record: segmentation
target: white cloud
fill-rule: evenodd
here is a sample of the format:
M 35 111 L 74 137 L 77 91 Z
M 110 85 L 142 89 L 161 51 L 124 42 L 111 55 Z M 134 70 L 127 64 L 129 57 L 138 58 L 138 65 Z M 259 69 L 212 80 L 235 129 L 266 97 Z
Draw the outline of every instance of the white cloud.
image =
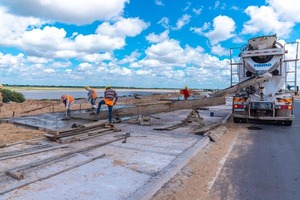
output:
M 169 23 L 169 19 L 167 17 L 163 17 L 163 19 L 162 17 L 158 23 L 159 24 L 161 24 L 161 26 L 167 29 L 171 28 L 170 27 Z
M 243 10 L 237 6 L 232 6 L 231 9 L 235 11 L 238 11 Z
M 102 0 L 72 0 L 71 4 L 69 0 L 8 0 L 2 0 L 1 2 L 2 6 L 6 6 L 9 10 L 12 13 L 23 16 L 31 16 L 44 19 L 51 20 L 64 23 L 74 24 L 78 25 L 89 24 L 97 20 L 104 20 L 113 18 L 122 15 L 125 4 L 129 2 L 129 0 L 108 0 L 110 1 Z
M 98 26 L 97 30 L 96 31 L 97 34 L 113 36 L 122 37 L 128 36 L 130 37 L 134 37 L 139 34 L 144 30 L 148 28 L 150 24 L 148 23 L 146 23 L 138 18 L 130 18 L 124 19 L 126 18 L 122 18 L 117 21 L 117 22 L 112 25 L 111 25 L 107 22 L 105 22 Z
M 129 56 L 125 56 L 125 58 L 119 61 L 118 64 L 121 64 L 132 63 L 138 60 L 138 58 L 142 55 L 137 51 L 132 52 Z
M 121 37 L 111 37 L 107 35 L 101 35 L 95 34 L 85 35 L 79 34 L 75 39 L 75 48 L 80 51 L 83 51 L 91 53 L 102 51 L 112 51 L 116 49 L 120 49 L 124 47 L 125 45 L 125 38 Z
M 162 0 L 155 0 L 155 4 L 159 6 L 164 6 L 164 4 Z
M 220 3 L 220 1 L 215 1 L 215 4 L 213 9 L 217 9 L 219 7 Z
M 300 1 L 298 0 L 284 0 L 286 1 L 278 0 L 267 0 L 266 3 L 267 1 L 270 5 L 276 12 L 280 18 L 281 19 L 284 21 L 295 22 L 300 22 L 300 14 L 299 16 L 300 10 Z
M 167 64 L 171 64 L 181 66 L 185 63 L 183 55 L 184 50 L 180 47 L 179 42 L 175 40 L 168 40 L 170 41 L 166 41 L 153 45 L 152 45 L 146 50 L 146 54 L 149 59 L 159 60 L 162 66 L 165 62 Z
M 176 27 L 173 28 L 173 30 L 180 30 L 183 26 L 187 25 L 190 21 L 191 16 L 186 14 L 185 14 L 180 18 L 178 19 L 176 23 Z
M 55 70 L 53 69 L 45 69 L 42 71 L 49 74 L 50 73 L 55 73 Z
M 59 29 L 55 27 L 51 27 L 47 26 L 42 29 L 35 29 L 28 31 L 24 32 L 22 36 L 19 39 L 20 46 L 24 49 L 34 48 L 35 49 L 43 50 L 45 49 L 50 50 L 58 49 L 56 50 L 63 49 L 70 49 L 72 48 L 71 43 L 64 39 L 66 35 L 67 34 L 65 30 L 61 28 Z
M 41 29 L 40 28 L 36 28 L 29 30 L 22 29 L 24 32 L 14 35 L 14 30 L 10 30 L 11 38 L 10 45 L 24 49 L 29 56 L 52 58 L 79 58 L 92 59 L 91 56 L 83 56 L 86 54 L 93 54 L 108 51 L 110 52 L 114 50 L 123 48 L 126 44 L 126 37 L 134 37 L 140 33 L 150 25 L 137 18 L 130 18 L 128 19 L 120 18 L 120 21 L 117 21 L 112 25 L 107 22 L 100 24 L 97 29 L 95 34 L 91 34 L 85 35 L 76 33 L 69 38 L 67 37 L 67 33 L 65 29 L 51 26 L 46 26 Z M 107 54 L 103 54 L 104 58 L 97 57 L 99 59 L 110 59 Z M 28 23 L 27 26 L 31 26 Z
M 151 75 L 152 74 L 152 70 L 147 69 L 143 69 L 141 70 L 137 70 L 135 73 L 138 75 Z
M 43 63 L 44 64 L 50 62 L 48 61 L 52 61 L 51 60 L 41 57 L 29 56 L 26 58 L 27 62 L 36 63 Z
M 228 56 L 229 54 L 229 49 L 223 48 L 220 44 L 216 44 L 218 45 L 212 46 L 211 51 L 211 53 L 219 56 Z
M 260 32 L 264 33 L 265 34 L 276 34 L 280 37 L 287 37 L 295 23 L 287 21 L 282 21 L 281 17 L 278 14 L 272 7 L 264 6 L 259 7 L 255 6 L 249 6 L 245 11 L 246 14 L 250 16 L 250 20 L 244 23 L 243 27 L 242 34 L 256 34 Z
M 202 8 L 196 9 L 197 8 L 193 8 L 193 12 L 197 15 L 200 15 L 202 11 Z
M 147 40 L 152 43 L 155 43 L 162 42 L 169 39 L 169 30 L 165 30 L 165 31 L 158 35 L 157 35 L 153 33 L 150 33 L 147 37 L 146 35 L 146 40 Z
M 234 36 L 235 27 L 235 23 L 233 19 L 227 16 L 224 16 L 220 15 L 216 17 L 215 17 L 213 21 L 213 29 L 205 33 L 204 31 L 208 30 L 210 25 L 210 23 L 204 23 L 203 27 L 199 28 L 192 27 L 190 30 L 193 31 L 198 34 L 203 35 L 209 38 L 211 44 L 214 45 L 218 44 L 219 42 L 224 41 Z
M 30 17 L 20 17 L 9 14 L 3 7 L 0 7 L 0 19 L 1 17 L 0 24 L 0 38 L 6 38 L 0 40 L 0 44 L 5 45 L 10 45 L 15 46 L 17 41 L 15 40 L 18 38 L 29 28 L 38 27 L 44 23 L 45 22 L 41 20 L 36 18 Z
M 69 61 L 65 61 L 67 62 L 55 62 L 50 64 L 51 67 L 56 68 L 65 68 L 73 66 L 71 65 L 73 64 Z
M 80 63 L 77 68 L 78 71 L 91 71 L 92 69 L 92 65 L 89 63 Z
M 191 6 L 191 2 L 186 2 L 186 5 L 183 9 L 183 11 L 187 11 L 190 7 Z
M 24 57 L 24 54 L 21 53 L 16 56 L 14 56 L 10 54 L 4 54 L 0 52 L 0 69 L 1 67 L 4 68 L 9 68 L 13 66 L 20 66 L 23 61 Z
M 92 54 L 84 54 L 81 58 L 81 60 L 89 62 L 93 62 L 96 63 L 101 62 L 105 60 L 112 60 L 112 56 L 111 53 L 105 52 L 107 53 L 100 54 L 96 53 Z

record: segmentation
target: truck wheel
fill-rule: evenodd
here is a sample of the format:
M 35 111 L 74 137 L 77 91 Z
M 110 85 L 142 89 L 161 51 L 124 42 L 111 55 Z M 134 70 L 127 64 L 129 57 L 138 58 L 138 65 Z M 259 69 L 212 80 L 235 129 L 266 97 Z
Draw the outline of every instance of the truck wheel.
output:
M 291 126 L 293 121 L 285 120 L 281 121 L 277 121 L 277 125 L 290 126 Z
M 239 118 L 234 117 L 233 119 L 234 123 L 246 123 L 247 121 L 247 119 Z

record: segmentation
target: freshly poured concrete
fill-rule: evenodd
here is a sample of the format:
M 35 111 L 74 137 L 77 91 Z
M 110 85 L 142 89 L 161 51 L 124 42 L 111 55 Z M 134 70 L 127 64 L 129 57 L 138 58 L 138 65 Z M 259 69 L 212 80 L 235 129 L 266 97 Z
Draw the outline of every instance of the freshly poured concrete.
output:
M 164 113 L 153 115 L 157 118 L 151 118 L 151 126 L 144 126 L 124 122 L 114 125 L 123 131 L 112 134 L 69 144 L 69 148 L 55 150 L 53 151 L 8 160 L 0 161 L 0 167 L 1 171 L 39 159 L 44 158 L 111 140 L 115 139 L 120 135 L 130 132 L 132 137 L 127 138 L 126 143 L 122 143 L 122 140 L 85 152 L 77 154 L 71 157 L 50 163 L 24 171 L 25 179 L 20 181 L 15 180 L 7 176 L 0 176 L 0 192 L 12 187 L 42 176 L 59 171 L 69 166 L 101 154 L 106 154 L 106 156 L 74 169 L 45 180 L 33 183 L 28 186 L 17 189 L 0 196 L 0 199 L 133 199 L 151 196 L 161 185 L 169 180 L 192 156 L 195 152 L 199 151 L 209 142 L 208 138 L 203 136 L 190 134 L 192 126 L 188 126 L 169 131 L 156 131 L 154 128 L 169 126 L 178 123 L 185 118 L 192 110 L 180 110 L 169 113 Z M 200 116 L 204 118 L 205 125 L 210 125 L 222 121 L 231 111 L 230 105 L 209 107 L 209 110 L 199 110 Z M 25 147 L 24 143 L 23 145 L 8 147 L 0 150 L 1 152 Z M 214 111 L 214 117 L 209 116 L 211 111 Z M 69 120 L 68 123 L 72 124 L 75 121 Z M 46 139 L 42 143 L 50 143 Z M 51 127 L 55 126 L 51 123 Z
M 55 113 L 49 113 L 38 115 L 19 117 L 13 117 L 9 119 L 6 119 L 11 122 L 30 126 L 42 129 L 49 130 L 59 130 L 64 129 L 71 128 L 72 124 L 76 123 L 79 124 L 83 124 L 91 122 L 87 120 L 74 119 L 70 120 L 64 120 L 65 118 L 65 113 L 61 113 L 57 112 Z M 84 113 L 87 111 L 82 110 L 80 111 L 72 111 L 72 114 Z

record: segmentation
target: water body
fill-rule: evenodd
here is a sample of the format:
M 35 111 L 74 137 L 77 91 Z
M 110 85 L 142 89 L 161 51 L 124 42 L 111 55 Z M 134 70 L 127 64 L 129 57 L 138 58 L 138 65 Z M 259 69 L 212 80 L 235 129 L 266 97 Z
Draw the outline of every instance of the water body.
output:
M 85 90 L 76 90 L 72 89 L 60 90 L 61 89 L 57 90 L 53 89 L 55 90 L 16 90 L 16 92 L 20 92 L 24 95 L 25 99 L 33 99 L 37 100 L 42 99 L 60 99 L 61 95 L 66 94 L 73 96 L 75 98 L 87 98 L 87 93 L 89 93 Z M 128 97 L 136 95 L 138 96 L 142 96 L 149 95 L 167 93 L 171 91 L 169 90 L 157 90 L 159 91 L 151 90 L 127 90 L 121 89 L 123 90 L 119 90 L 115 89 L 119 97 Z M 104 95 L 104 89 L 96 89 L 96 91 L 98 95 L 98 97 L 103 97 Z

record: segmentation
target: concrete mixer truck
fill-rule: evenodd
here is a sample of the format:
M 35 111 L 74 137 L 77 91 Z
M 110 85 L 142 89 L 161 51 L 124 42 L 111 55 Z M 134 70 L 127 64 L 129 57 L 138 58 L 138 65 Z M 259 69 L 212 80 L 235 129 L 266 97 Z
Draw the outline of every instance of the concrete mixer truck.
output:
M 298 94 L 297 77 L 298 47 L 298 42 L 286 43 L 283 45 L 277 41 L 277 35 L 269 35 L 267 36 L 262 36 L 249 39 L 247 44 L 240 48 L 235 62 L 234 51 L 238 48 L 230 48 L 231 86 L 227 91 L 234 91 L 233 99 L 232 116 L 235 123 L 245 123 L 250 120 L 263 120 L 272 121 L 280 125 L 291 126 L 294 119 L 294 99 L 292 94 Z M 289 56 L 288 53 L 294 54 Z

